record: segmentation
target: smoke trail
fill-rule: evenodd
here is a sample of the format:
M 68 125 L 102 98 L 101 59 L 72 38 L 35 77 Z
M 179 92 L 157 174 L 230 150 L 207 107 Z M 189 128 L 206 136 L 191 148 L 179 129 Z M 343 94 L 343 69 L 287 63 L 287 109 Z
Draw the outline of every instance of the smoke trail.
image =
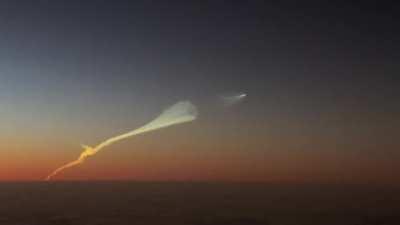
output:
M 66 169 L 82 163 L 84 162 L 87 157 L 94 155 L 98 152 L 105 147 L 123 139 L 125 139 L 135 135 L 166 127 L 173 125 L 192 121 L 196 119 L 198 113 L 196 108 L 193 104 L 188 101 L 182 101 L 175 104 L 169 108 L 165 110 L 156 118 L 150 122 L 143 126 L 139 128 L 124 134 L 119 135 L 106 140 L 93 148 L 88 146 L 82 145 L 84 151 L 80 155 L 78 159 L 68 163 L 60 167 L 55 170 L 44 179 L 49 180 L 60 172 Z
M 248 95 L 244 93 L 237 93 L 239 94 L 230 95 L 226 95 L 220 96 L 220 100 L 222 101 L 225 106 L 230 106 L 240 102 L 241 101 Z

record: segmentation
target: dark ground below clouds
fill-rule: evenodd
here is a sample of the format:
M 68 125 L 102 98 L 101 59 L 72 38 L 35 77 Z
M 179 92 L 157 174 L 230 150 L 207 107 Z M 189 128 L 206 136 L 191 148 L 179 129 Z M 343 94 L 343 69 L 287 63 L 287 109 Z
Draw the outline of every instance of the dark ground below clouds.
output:
M 347 186 L 313 185 L 286 185 L 264 184 L 214 183 L 152 182 L 54 182 L 50 183 L 34 182 L 22 182 L 18 183 L 0 183 L 0 224 L 11 225 L 117 225 L 121 224 L 150 225 L 260 225 L 400 225 L 400 189 L 379 188 Z

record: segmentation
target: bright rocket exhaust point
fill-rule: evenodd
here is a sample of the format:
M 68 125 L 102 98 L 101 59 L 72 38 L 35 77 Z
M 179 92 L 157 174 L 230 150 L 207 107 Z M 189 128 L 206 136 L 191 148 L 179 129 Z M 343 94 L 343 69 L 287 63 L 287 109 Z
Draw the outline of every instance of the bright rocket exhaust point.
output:
M 245 93 L 237 93 L 239 94 L 229 95 L 220 96 L 221 101 L 222 101 L 225 106 L 230 106 L 238 103 L 242 101 L 248 95 Z
M 94 155 L 99 152 L 103 148 L 112 144 L 116 142 L 133 136 L 139 134 L 155 130 L 174 125 L 178 124 L 192 121 L 196 119 L 198 114 L 196 107 L 192 103 L 188 101 L 182 101 L 173 105 L 165 110 L 156 118 L 150 122 L 139 128 L 124 134 L 123 134 L 110 138 L 96 146 L 92 147 L 82 145 L 84 151 L 80 154 L 79 158 L 60 167 L 55 170 L 44 179 L 49 180 L 56 175 L 62 171 L 73 166 L 83 163 L 87 157 Z

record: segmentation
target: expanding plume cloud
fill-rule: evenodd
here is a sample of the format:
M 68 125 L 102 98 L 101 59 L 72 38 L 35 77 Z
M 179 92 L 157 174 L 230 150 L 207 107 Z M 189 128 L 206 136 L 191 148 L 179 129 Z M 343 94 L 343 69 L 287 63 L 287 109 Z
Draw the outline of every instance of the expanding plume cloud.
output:
M 239 93 L 231 95 L 226 95 L 220 96 L 220 100 L 222 101 L 225 106 L 230 106 L 238 103 L 242 101 L 248 95 L 245 93 Z
M 92 147 L 82 145 L 84 151 L 80 154 L 79 158 L 60 167 L 55 170 L 44 179 L 49 180 L 65 169 L 72 167 L 79 164 L 83 163 L 87 157 L 94 155 L 99 152 L 103 148 L 112 144 L 116 142 L 136 135 L 155 130 L 178 124 L 192 121 L 196 119 L 198 114 L 196 107 L 192 103 L 188 101 L 182 101 L 173 105 L 167 109 L 162 112 L 159 116 L 150 122 L 139 128 L 129 132 L 108 139 L 96 146 Z

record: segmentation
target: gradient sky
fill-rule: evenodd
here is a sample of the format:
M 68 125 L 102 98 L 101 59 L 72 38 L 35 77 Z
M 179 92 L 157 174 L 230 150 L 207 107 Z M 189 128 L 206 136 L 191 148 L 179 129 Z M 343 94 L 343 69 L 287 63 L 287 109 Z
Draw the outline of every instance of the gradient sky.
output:
M 187 0 L 179 3 L 148 1 L 10 1 L 0 2 L 0 180 L 39 180 L 59 166 L 76 158 L 81 151 L 80 144 L 94 145 L 114 135 L 137 128 L 155 117 L 163 109 L 180 100 L 190 100 L 199 107 L 200 117 L 195 122 L 165 129 L 133 138 L 109 147 L 80 166 L 70 169 L 59 175 L 57 179 L 203 180 L 360 183 L 399 184 L 396 171 L 400 170 L 400 109 L 399 18 L 395 8 L 364 3 L 360 5 L 267 3 L 258 0 L 243 4 L 230 1 L 204 1 L 199 5 Z M 246 100 L 230 108 L 225 108 L 218 100 L 219 94 L 247 92 Z

